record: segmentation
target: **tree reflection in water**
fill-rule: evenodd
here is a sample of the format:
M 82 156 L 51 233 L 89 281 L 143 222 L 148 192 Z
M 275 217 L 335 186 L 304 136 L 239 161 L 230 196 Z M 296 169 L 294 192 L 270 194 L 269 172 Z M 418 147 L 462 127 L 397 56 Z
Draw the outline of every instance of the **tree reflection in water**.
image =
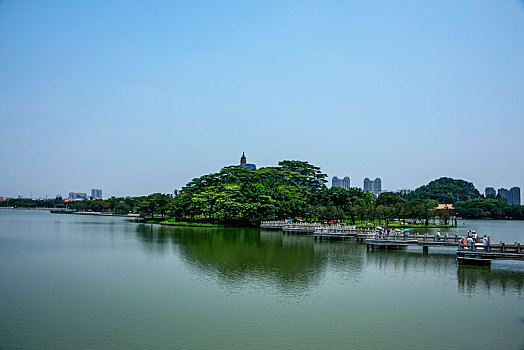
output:
M 480 292 L 484 290 L 489 293 L 493 292 L 505 294 L 508 293 L 517 293 L 521 297 L 524 284 L 524 272 L 522 269 L 513 269 L 505 267 L 501 268 L 497 267 L 473 266 L 467 266 L 466 265 L 458 267 L 457 274 L 459 291 L 463 293 L 472 294 Z
M 377 270 L 388 273 L 407 273 L 412 272 L 430 274 L 436 278 L 457 278 L 459 292 L 468 293 L 487 291 L 521 293 L 524 285 L 524 273 L 521 268 L 516 269 L 458 266 L 453 251 L 424 254 L 417 250 L 396 251 L 392 250 L 382 250 L 366 251 L 366 245 L 353 242 L 315 242 L 312 236 L 284 235 L 280 231 L 234 228 L 215 228 L 175 227 L 141 224 L 136 226 L 136 231 L 144 251 L 149 257 L 162 257 L 174 251 L 195 274 L 206 280 L 214 280 L 232 290 L 242 288 L 249 284 L 255 288 L 274 288 L 280 293 L 295 295 L 303 294 L 318 285 L 328 269 L 336 274 L 345 285 L 358 283 L 366 271 Z
M 303 293 L 318 284 L 326 268 L 335 268 L 345 272 L 345 280 L 350 283 L 362 272 L 364 252 L 359 246 L 344 244 L 315 244 L 312 236 L 283 236 L 282 232 L 256 229 L 226 228 L 173 227 L 142 224 L 137 226 L 137 233 L 145 252 L 151 256 L 163 256 L 169 252 L 169 247 L 174 247 L 179 255 L 195 273 L 206 279 L 215 279 L 229 288 L 241 288 L 248 283 L 258 288 L 272 287 L 282 293 L 293 294 Z

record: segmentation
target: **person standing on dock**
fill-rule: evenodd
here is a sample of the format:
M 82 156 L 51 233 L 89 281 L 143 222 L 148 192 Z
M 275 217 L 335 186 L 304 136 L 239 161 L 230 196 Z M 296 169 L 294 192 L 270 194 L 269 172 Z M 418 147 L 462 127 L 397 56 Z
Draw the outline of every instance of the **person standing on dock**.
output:
M 440 230 L 438 230 L 436 234 L 437 241 L 438 240 L 440 240 L 441 234 Z

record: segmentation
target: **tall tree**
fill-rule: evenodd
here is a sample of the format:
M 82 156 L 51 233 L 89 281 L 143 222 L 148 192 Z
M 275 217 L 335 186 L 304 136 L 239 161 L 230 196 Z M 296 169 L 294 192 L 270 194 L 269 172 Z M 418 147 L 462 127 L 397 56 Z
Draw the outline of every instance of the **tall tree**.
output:
M 327 175 L 321 172 L 319 167 L 309 164 L 308 162 L 291 160 L 284 160 L 277 163 L 282 167 L 290 170 L 294 172 L 298 173 L 304 177 L 302 178 L 298 178 L 299 183 L 298 184 L 305 187 L 309 190 L 316 191 L 320 189 L 325 186 Z

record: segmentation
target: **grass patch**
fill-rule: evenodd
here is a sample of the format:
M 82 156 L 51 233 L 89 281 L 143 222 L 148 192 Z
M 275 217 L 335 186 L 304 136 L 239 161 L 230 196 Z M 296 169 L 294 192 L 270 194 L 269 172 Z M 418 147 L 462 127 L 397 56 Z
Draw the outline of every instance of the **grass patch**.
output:
M 173 219 L 162 220 L 160 219 L 149 219 L 144 222 L 146 223 L 153 224 L 157 224 L 171 226 L 195 227 L 213 227 L 217 228 L 230 227 L 235 225 L 228 225 L 212 223 L 198 222 L 191 222 L 177 221 Z

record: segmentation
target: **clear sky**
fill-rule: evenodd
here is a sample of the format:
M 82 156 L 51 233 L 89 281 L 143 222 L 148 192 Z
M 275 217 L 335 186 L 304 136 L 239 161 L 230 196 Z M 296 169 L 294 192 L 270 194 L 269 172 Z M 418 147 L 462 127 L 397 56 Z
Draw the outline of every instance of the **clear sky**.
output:
M 383 189 L 415 188 L 443 175 L 472 181 L 482 193 L 486 186 L 524 188 L 524 6 L 523 0 L 341 1 L 28 1 L 2 0 L 0 4 L 0 196 L 24 196 L 43 197 L 102 188 L 105 197 L 170 192 L 198 176 L 217 171 L 225 165 L 238 164 L 242 151 L 257 167 L 276 165 L 282 159 L 307 160 L 331 176 L 350 176 L 352 185 L 361 187 L 364 177 L 382 177 Z

